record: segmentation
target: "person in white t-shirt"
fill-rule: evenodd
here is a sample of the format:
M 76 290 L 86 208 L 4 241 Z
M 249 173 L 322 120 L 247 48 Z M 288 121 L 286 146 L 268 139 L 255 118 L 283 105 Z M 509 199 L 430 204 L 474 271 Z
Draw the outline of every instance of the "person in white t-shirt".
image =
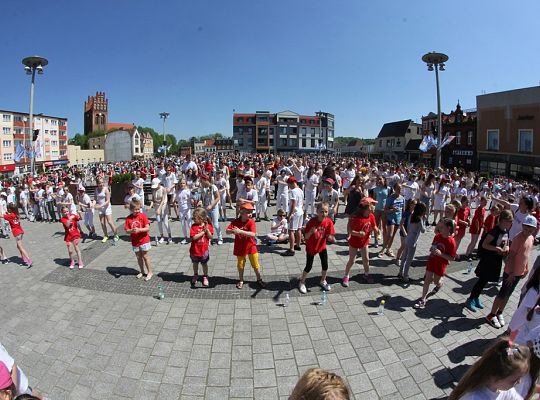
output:
M 143 206 L 144 204 L 144 179 L 142 179 L 140 170 L 135 172 L 135 177 L 132 181 L 131 183 L 133 184 L 135 188 L 135 192 L 141 200 L 140 200 Z
M 268 244 L 272 245 L 276 243 L 283 243 L 287 241 L 288 237 L 288 223 L 285 211 L 281 209 L 278 209 L 276 218 L 273 219 L 271 225 L 271 232 L 267 236 Z
M 94 211 L 93 202 L 90 197 L 86 192 L 85 186 L 79 185 L 78 192 L 78 203 L 82 211 L 84 211 L 84 224 L 89 231 L 89 236 L 94 240 L 97 236 L 95 231 L 94 220 Z
M 303 224 L 304 204 L 304 197 L 302 189 L 299 188 L 295 176 L 290 176 L 287 181 L 289 188 L 289 210 L 288 214 L 289 228 L 289 249 L 282 255 L 287 256 L 294 256 L 296 250 L 301 250 L 300 246 L 301 240 L 301 229 Z

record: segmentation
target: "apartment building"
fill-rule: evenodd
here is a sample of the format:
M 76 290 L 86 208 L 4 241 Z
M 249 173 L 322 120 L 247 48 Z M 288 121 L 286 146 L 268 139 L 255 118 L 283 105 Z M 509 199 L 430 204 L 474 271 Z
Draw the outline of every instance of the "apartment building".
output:
M 335 118 L 333 114 L 320 111 L 312 115 L 303 115 L 290 111 L 271 113 L 267 111 L 258 111 L 252 114 L 234 113 L 233 118 L 233 138 L 236 150 L 243 152 L 309 152 L 327 150 L 333 151 L 334 147 L 335 125 Z
M 67 151 L 68 133 L 67 135 L 68 123 L 67 118 L 58 117 L 40 114 L 34 115 L 32 130 L 29 126 L 29 115 L 26 113 L 4 110 L 0 110 L 0 130 L 1 134 L 0 161 L 0 172 L 22 172 L 29 169 L 30 164 L 30 160 L 28 156 L 24 157 L 17 162 L 15 162 L 17 150 L 22 145 L 24 149 L 28 147 L 33 135 L 32 131 L 39 130 L 39 133 L 35 142 L 35 163 L 36 167 L 42 166 L 47 167 L 64 164 L 68 163 Z

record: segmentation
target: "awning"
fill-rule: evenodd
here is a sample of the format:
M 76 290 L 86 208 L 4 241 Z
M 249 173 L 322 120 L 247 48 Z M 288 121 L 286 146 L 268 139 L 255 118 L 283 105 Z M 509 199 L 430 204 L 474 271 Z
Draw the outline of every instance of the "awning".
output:
M 0 165 L 0 172 L 7 172 L 14 171 L 15 169 L 15 164 L 10 164 L 8 165 Z

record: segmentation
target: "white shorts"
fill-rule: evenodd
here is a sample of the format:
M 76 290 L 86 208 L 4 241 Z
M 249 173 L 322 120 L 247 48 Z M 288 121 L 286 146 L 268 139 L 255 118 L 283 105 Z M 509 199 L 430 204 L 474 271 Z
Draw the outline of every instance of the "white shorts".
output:
M 303 214 L 296 214 L 296 213 L 291 216 L 291 220 L 289 226 L 289 230 L 291 230 L 293 231 L 301 229 L 303 224 Z
M 147 243 L 145 243 L 140 246 L 136 247 L 132 246 L 133 251 L 135 252 L 144 251 L 149 251 L 151 248 L 151 243 L 149 242 Z
M 102 216 L 112 215 L 112 207 L 109 205 L 108 207 L 104 209 L 105 208 L 99 208 L 99 215 Z

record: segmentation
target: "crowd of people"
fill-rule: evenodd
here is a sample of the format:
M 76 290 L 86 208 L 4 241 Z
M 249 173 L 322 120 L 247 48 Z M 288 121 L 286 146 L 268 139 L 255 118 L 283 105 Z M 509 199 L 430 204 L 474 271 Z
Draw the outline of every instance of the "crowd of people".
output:
M 508 356 L 502 362 L 531 365 L 529 387 L 536 379 L 534 351 L 527 351 L 538 337 L 537 315 L 540 309 L 540 257 L 530 269 L 529 258 L 537 237 L 540 217 L 540 199 L 537 187 L 529 182 L 500 177 L 490 178 L 477 173 L 355 158 L 326 155 L 277 157 L 260 155 L 192 156 L 98 165 L 82 168 L 75 167 L 14 182 L 4 182 L 0 194 L 0 225 L 5 236 L 14 235 L 24 265 L 32 267 L 30 255 L 22 243 L 23 235 L 19 214 L 34 222 L 60 222 L 64 228 L 71 269 L 84 267 L 79 244 L 82 237 L 98 239 L 93 219 L 97 213 L 102 231 L 101 242 L 118 242 L 120 232 L 112 215 L 111 198 L 113 175 L 121 173 L 133 173 L 124 201 L 124 207 L 130 211 L 122 228 L 130 237 L 140 270 L 137 279 L 151 280 L 155 272 L 149 253 L 153 245 L 172 245 L 176 235 L 181 245 L 188 245 L 193 268 L 192 285 L 210 286 L 209 262 L 211 244 L 222 245 L 224 234 L 234 237 L 233 254 L 237 257 L 238 289 L 243 289 L 245 263 L 248 258 L 256 276 L 256 283 L 263 289 L 266 285 L 262 275 L 259 251 L 261 241 L 269 246 L 284 245 L 282 256 L 293 257 L 305 246 L 306 264 L 298 280 L 298 291 L 307 294 L 306 280 L 317 254 L 321 264 L 320 287 L 325 291 L 332 290 L 327 281 L 328 261 L 327 245 L 335 243 L 337 234 L 342 233 L 349 248 L 349 259 L 343 267 L 342 287 L 348 287 L 357 256 L 361 255 L 363 271 L 360 278 L 371 285 L 374 281 L 370 273 L 370 254 L 399 266 L 398 278 L 407 286 L 410 281 L 409 271 L 420 239 L 428 231 L 435 233 L 427 259 L 421 294 L 414 304 L 414 308 L 426 308 L 429 297 L 441 290 L 448 265 L 455 260 L 478 261 L 475 270 L 477 280 L 464 304 L 472 313 L 484 309 L 481 294 L 488 283 L 497 283 L 501 286 L 485 319 L 494 328 L 506 327 L 504 311 L 509 298 L 522 281 L 521 302 L 509 325 L 510 338 L 498 343 L 486 353 L 486 362 L 501 352 Z M 457 398 L 485 398 L 481 397 L 458 397 L 474 390 L 510 390 L 503 386 L 515 376 L 505 377 L 499 387 L 485 377 L 478 379 L 476 365 L 456 388 Z M 258 236 L 257 222 L 269 220 L 271 216 L 270 231 Z M 338 218 L 346 220 L 346 231 L 336 233 L 335 223 Z M 182 232 L 172 232 L 170 222 L 174 217 L 179 221 Z M 152 223 L 156 224 L 159 235 L 152 240 L 149 229 Z M 269 207 L 273 200 L 276 207 L 275 216 L 270 215 Z M 461 246 L 465 235 L 470 235 L 469 245 Z M 5 262 L 6 256 L 0 248 L 0 257 Z M 151 195 L 144 192 L 150 183 Z M 145 215 L 151 210 L 152 221 Z

